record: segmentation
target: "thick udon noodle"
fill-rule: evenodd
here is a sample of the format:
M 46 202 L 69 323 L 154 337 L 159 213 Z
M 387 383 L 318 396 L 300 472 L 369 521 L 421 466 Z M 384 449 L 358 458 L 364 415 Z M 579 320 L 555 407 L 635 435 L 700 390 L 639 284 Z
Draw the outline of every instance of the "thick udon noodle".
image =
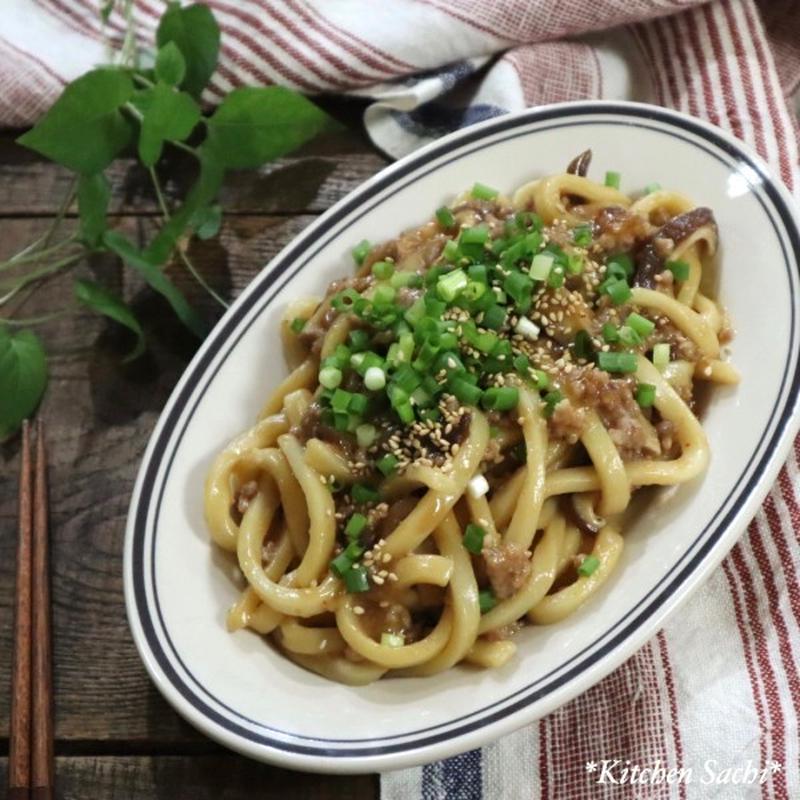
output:
M 688 263 L 691 271 L 676 293 L 636 286 L 630 304 L 665 317 L 696 346 L 698 357 L 693 363 L 675 361 L 662 371 L 642 354 L 637 355 L 635 380 L 655 386 L 654 409 L 674 430 L 676 457 L 624 458 L 598 414 L 588 410 L 577 444 L 550 440 L 540 393 L 520 382 L 515 429 L 493 444 L 485 413 L 471 408 L 469 427 L 448 471 L 418 464 L 382 481 L 380 491 L 391 507 L 399 509 L 393 529 L 373 546 L 374 574 L 384 578 L 366 595 L 348 593 L 328 565 L 339 549 L 332 483 L 345 487 L 360 479 L 336 447 L 315 437 L 303 442 L 297 431 L 319 387 L 319 362 L 345 340 L 353 320 L 343 314 L 328 328 L 319 355 L 311 353 L 291 330 L 291 318 L 322 313 L 326 301 L 294 302 L 281 327 L 290 374 L 269 397 L 257 422 L 219 454 L 209 475 L 205 495 L 206 518 L 215 544 L 235 555 L 247 586 L 227 617 L 231 631 L 245 627 L 267 636 L 293 661 L 328 678 L 350 684 L 365 684 L 388 674 L 428 676 L 463 662 L 495 668 L 512 659 L 516 646 L 506 634 L 514 623 L 553 624 L 570 615 L 606 582 L 620 559 L 623 543 L 619 520 L 637 487 L 677 485 L 691 480 L 705 471 L 710 451 L 701 424 L 681 395 L 680 386 L 695 379 L 727 384 L 737 381 L 732 367 L 720 358 L 720 336 L 725 314 L 701 289 L 703 271 L 713 254 L 716 238 L 702 228 L 676 246 L 671 257 Z M 559 174 L 522 187 L 513 197 L 514 208 L 534 208 L 547 226 L 559 220 L 578 225 L 604 207 L 621 207 L 653 223 L 687 212 L 694 204 L 678 193 L 656 190 L 638 199 L 574 174 Z M 483 568 L 463 544 L 465 528 L 470 521 L 486 531 L 485 544 L 512 545 L 529 553 L 530 568 L 522 585 L 482 614 L 478 597 Z M 490 494 L 474 497 L 466 488 L 491 446 L 504 451 L 524 442 L 525 462 L 493 485 Z M 422 609 L 428 622 L 411 641 L 385 643 L 375 630 L 389 602 L 415 617 Z M 590 548 L 597 565 L 590 575 L 575 572 L 576 557 Z M 243 512 L 236 512 L 237 499 L 244 485 L 252 487 Z M 577 449 L 586 463 L 573 465 Z

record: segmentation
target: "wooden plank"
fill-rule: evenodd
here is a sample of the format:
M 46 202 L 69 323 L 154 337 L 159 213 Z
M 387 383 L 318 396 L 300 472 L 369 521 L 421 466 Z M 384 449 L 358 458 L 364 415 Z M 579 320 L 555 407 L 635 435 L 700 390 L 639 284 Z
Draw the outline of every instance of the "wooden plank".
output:
M 327 208 L 389 162 L 373 148 L 361 130 L 345 129 L 326 134 L 290 156 L 278 160 L 257 171 L 230 172 L 221 193 L 220 201 L 227 214 L 269 214 L 319 212 Z M 15 143 L 13 133 L 0 133 L 0 195 L 3 199 L 0 218 L 54 214 L 71 185 L 72 173 L 43 159 Z M 118 159 L 107 172 L 112 188 L 111 212 L 115 214 L 156 214 L 158 209 L 151 191 L 147 172 L 131 159 Z M 189 155 L 176 150 L 170 154 L 163 171 L 166 193 L 170 199 L 184 195 L 194 175 L 194 159 Z
M 171 390 L 198 344 L 175 320 L 163 301 L 120 267 L 116 259 L 104 256 L 81 268 L 82 274 L 106 275 L 132 303 L 152 344 L 146 356 L 129 366 L 120 362 L 131 342 L 126 331 L 86 311 L 42 325 L 41 333 L 50 353 L 51 382 L 42 408 L 50 439 L 55 672 L 57 736 L 65 741 L 120 742 L 118 752 L 145 742 L 161 746 L 204 741 L 170 709 L 150 683 L 139 660 L 127 628 L 122 589 L 122 547 L 129 500 L 138 466 L 150 433 Z M 219 290 L 236 295 L 274 254 L 313 218 L 309 216 L 256 218 L 243 216 L 227 218 L 219 240 L 201 245 L 194 253 L 198 267 Z M 9 686 L 18 441 L 3 444 L 0 465 L 0 641 L 0 686 Z M 30 316 L 64 306 L 71 292 L 69 275 L 40 289 L 23 311 Z M 46 220 L 4 220 L 0 257 L 14 251 L 39 233 Z M 220 312 L 183 272 L 175 272 L 175 278 L 209 317 Z M 152 221 L 125 217 L 120 227 L 133 238 Z M 0 736 L 7 736 L 8 694 L 0 691 Z
M 191 756 L 104 756 L 58 757 L 56 764 L 56 796 L 62 800 L 144 800 L 163 797 L 172 800 L 285 800 L 290 797 L 306 800 L 375 800 L 379 796 L 377 775 L 332 776 L 293 772 L 264 765 L 232 754 L 225 753 L 217 755 Z M 0 778 L 4 785 L 8 759 L 2 758 L 0 762 Z

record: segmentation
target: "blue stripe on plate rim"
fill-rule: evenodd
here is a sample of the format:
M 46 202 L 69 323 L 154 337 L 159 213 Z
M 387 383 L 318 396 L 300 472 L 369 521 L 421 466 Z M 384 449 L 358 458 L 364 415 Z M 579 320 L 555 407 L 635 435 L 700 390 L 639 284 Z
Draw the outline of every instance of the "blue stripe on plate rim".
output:
M 154 681 L 163 691 L 174 690 L 180 699 L 168 693 L 176 708 L 214 737 L 252 754 L 252 745 L 290 755 L 341 759 L 409 752 L 467 735 L 553 694 L 602 659 L 604 675 L 622 659 L 613 657 L 643 623 L 655 616 L 693 574 L 708 566 L 706 557 L 759 488 L 761 496 L 770 488 L 764 473 L 785 432 L 796 427 L 795 415 L 800 391 L 800 364 L 797 357 L 798 335 L 795 316 L 797 264 L 788 251 L 800 254 L 800 237 L 784 189 L 776 187 L 765 165 L 732 139 L 708 125 L 656 107 L 630 103 L 590 102 L 546 107 L 488 121 L 453 134 L 397 163 L 338 203 L 275 258 L 225 316 L 193 360 L 166 406 L 142 463 L 130 510 L 125 555 L 126 606 L 138 649 Z M 155 578 L 155 546 L 159 512 L 166 480 L 189 419 L 219 367 L 248 328 L 282 288 L 327 241 L 343 232 L 352 214 L 383 201 L 421 175 L 499 141 L 549 129 L 599 124 L 640 127 L 684 140 L 726 165 L 741 170 L 744 164 L 746 180 L 771 222 L 782 249 L 791 291 L 791 332 L 784 377 L 767 426 L 739 479 L 708 525 L 653 592 L 581 651 L 547 675 L 495 703 L 445 723 L 388 737 L 344 740 L 310 737 L 279 730 L 244 716 L 223 703 L 197 681 L 173 645 L 161 614 Z M 310 234 L 318 235 L 313 248 L 304 249 Z M 148 544 L 150 572 L 146 569 Z

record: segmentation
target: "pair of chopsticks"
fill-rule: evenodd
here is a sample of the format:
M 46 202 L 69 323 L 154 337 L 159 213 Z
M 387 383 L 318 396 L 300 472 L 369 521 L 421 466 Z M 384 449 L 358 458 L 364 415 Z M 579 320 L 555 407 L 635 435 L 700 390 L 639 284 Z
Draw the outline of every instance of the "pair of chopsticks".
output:
M 17 555 L 17 574 L 9 752 L 8 770 L 9 800 L 52 800 L 54 779 L 52 678 L 51 657 L 51 624 L 48 545 L 48 507 L 44 429 L 40 419 L 36 427 L 35 457 L 32 462 L 31 427 L 26 421 L 23 428 L 19 499 L 19 537 Z

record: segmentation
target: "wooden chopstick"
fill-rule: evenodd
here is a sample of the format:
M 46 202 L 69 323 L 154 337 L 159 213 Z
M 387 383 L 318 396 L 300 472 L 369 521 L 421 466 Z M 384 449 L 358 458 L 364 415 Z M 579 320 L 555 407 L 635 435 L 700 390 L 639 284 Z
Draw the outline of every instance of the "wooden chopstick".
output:
M 9 800 L 52 800 L 54 783 L 50 589 L 49 580 L 48 505 L 44 429 L 41 419 L 37 425 L 37 436 L 34 465 L 31 470 L 31 451 L 30 428 L 26 421 L 23 428 L 22 460 L 20 478 L 19 513 L 19 531 L 15 628 L 15 650 L 12 679 L 12 697 L 9 756 Z
M 54 774 L 53 747 L 53 709 L 51 653 L 51 606 L 50 599 L 48 523 L 49 518 L 46 465 L 46 453 L 43 422 L 40 418 L 37 422 L 37 431 L 34 491 L 32 556 L 32 609 L 33 613 L 32 630 L 32 691 L 31 800 L 50 800 L 53 796 Z
M 30 796 L 31 696 L 31 659 L 32 525 L 33 493 L 31 466 L 30 426 L 26 420 L 23 424 L 18 511 L 19 515 L 16 572 L 14 655 L 12 670 L 11 709 L 9 736 L 8 792 L 9 800 L 28 800 Z

